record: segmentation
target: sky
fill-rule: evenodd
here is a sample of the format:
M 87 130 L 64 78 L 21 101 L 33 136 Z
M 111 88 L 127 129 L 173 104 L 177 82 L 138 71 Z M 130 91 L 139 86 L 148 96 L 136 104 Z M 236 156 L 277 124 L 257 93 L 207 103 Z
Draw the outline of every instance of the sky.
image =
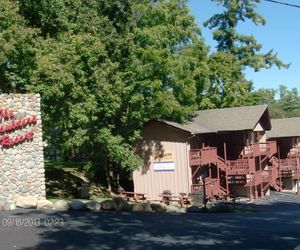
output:
M 268 23 L 264 26 L 256 26 L 252 23 L 248 22 L 240 25 L 238 29 L 239 33 L 250 35 L 254 35 L 258 42 L 262 44 L 262 52 L 267 52 L 272 49 L 277 53 L 279 58 L 286 64 L 291 63 L 290 67 L 286 69 L 283 68 L 279 70 L 275 65 L 270 69 L 257 72 L 247 68 L 245 72 L 247 79 L 253 81 L 255 89 L 262 88 L 277 88 L 281 85 L 285 85 L 289 88 L 297 88 L 300 93 L 300 8 L 291 7 L 280 5 L 263 0 L 257 7 L 257 12 L 265 17 Z M 212 50 L 215 48 L 216 44 L 212 38 L 211 31 L 203 26 L 203 22 L 216 13 L 222 12 L 222 8 L 218 7 L 216 3 L 209 0 L 190 0 L 189 3 L 192 15 L 195 17 L 201 29 L 206 42 L 210 46 Z M 300 0 L 277 0 L 282 2 L 300 5 Z

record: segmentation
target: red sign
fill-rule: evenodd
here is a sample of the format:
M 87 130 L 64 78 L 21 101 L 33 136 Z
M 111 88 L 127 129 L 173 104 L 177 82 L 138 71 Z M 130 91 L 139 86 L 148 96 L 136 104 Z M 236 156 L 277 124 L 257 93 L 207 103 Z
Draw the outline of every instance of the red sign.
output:
M 4 133 L 5 132 L 12 132 L 19 129 L 22 129 L 29 125 L 33 125 L 37 123 L 37 116 L 33 115 L 33 116 L 20 119 L 16 118 L 14 113 L 10 110 L 2 108 L 1 110 L 0 108 L 0 123 L 4 118 L 4 121 L 9 121 L 4 125 L 0 125 L 0 134 Z M 0 135 L 0 144 L 4 147 L 10 147 L 19 144 L 23 142 L 32 140 L 34 135 L 34 131 L 29 131 L 31 132 L 27 132 L 23 135 L 21 135 L 14 137 L 9 134 Z

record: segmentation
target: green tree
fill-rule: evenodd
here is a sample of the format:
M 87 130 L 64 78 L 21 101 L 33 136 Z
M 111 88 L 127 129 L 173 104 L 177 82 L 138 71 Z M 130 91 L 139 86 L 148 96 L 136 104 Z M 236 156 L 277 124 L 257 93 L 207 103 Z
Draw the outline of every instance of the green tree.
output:
M 9 0 L 2 0 L 0 4 L 0 76 L 0 92 L 12 92 L 16 91 L 23 92 L 25 91 L 26 79 L 28 79 L 31 68 L 34 67 L 34 55 L 35 53 L 33 43 L 37 35 L 37 31 L 35 29 L 26 26 L 26 21 L 18 12 L 18 5 Z
M 256 7 L 260 0 L 211 0 L 224 7 L 224 12 L 214 15 L 203 24 L 213 31 L 213 37 L 217 42 L 217 52 L 211 55 L 211 64 L 210 73 L 211 85 L 207 90 L 208 95 L 205 97 L 204 107 L 224 107 L 248 105 L 255 104 L 255 99 L 251 92 L 253 90 L 251 81 L 247 81 L 243 73 L 246 67 L 253 68 L 256 72 L 263 68 L 267 69 L 275 65 L 280 68 L 289 66 L 281 62 L 271 49 L 268 53 L 261 53 L 262 45 L 258 43 L 253 35 L 249 35 L 239 34 L 237 30 L 238 24 L 242 22 L 250 21 L 257 25 L 266 23 L 265 18 L 256 12 Z M 210 106 L 206 104 L 210 102 Z
M 284 118 L 291 117 L 300 116 L 300 97 L 297 89 L 293 88 L 289 90 L 286 86 L 280 84 L 279 89 L 259 89 L 252 93 L 254 99 L 256 103 L 268 104 L 270 110 L 270 114 L 272 118 Z M 278 94 L 279 98 L 275 95 Z
M 42 109 L 45 137 L 50 145 L 58 146 L 65 160 L 79 158 L 92 161 L 91 170 L 97 175 L 106 171 L 109 182 L 118 173 L 139 167 L 141 162 L 137 156 L 133 154 L 132 144 L 139 136 L 139 128 L 149 119 L 162 118 L 182 121 L 197 108 L 197 93 L 201 93 L 207 83 L 206 70 L 208 48 L 204 44 L 200 31 L 184 0 L 162 0 L 158 1 L 146 0 L 141 1 L 133 0 L 77 0 L 73 1 L 57 0 L 31 0 L 13 1 L 5 0 L 6 5 L 3 14 L 12 24 L 1 28 L 0 32 L 6 32 L 12 39 L 3 41 L 0 46 L 9 48 L 22 36 L 16 47 L 11 49 L 11 53 L 3 53 L 3 68 L 0 74 L 7 81 L 15 81 L 17 92 L 39 92 L 42 96 Z M 20 61 L 25 53 L 30 63 Z M 18 54 L 13 50 L 20 51 L 19 62 L 14 59 Z M 2 91 L 13 91 L 9 88 L 2 88 Z M 16 65 L 10 71 L 11 65 Z M 12 78 L 10 72 L 14 73 Z
M 245 22 L 248 20 L 252 22 L 256 25 L 265 25 L 266 21 L 263 16 L 257 13 L 256 10 L 257 5 L 262 0 L 211 0 L 224 7 L 224 12 L 222 13 L 213 15 L 210 19 L 205 22 L 204 25 L 213 30 L 213 38 L 218 42 L 217 49 L 220 51 L 224 51 L 229 52 L 238 59 L 242 66 L 248 66 L 252 68 L 256 71 L 258 71 L 263 68 L 269 68 L 275 65 L 280 68 L 287 66 L 278 59 L 276 54 L 273 54 L 272 50 L 266 53 L 259 53 L 263 46 L 257 42 L 257 41 L 253 35 L 247 35 L 239 34 L 237 30 L 238 24 L 241 22 Z

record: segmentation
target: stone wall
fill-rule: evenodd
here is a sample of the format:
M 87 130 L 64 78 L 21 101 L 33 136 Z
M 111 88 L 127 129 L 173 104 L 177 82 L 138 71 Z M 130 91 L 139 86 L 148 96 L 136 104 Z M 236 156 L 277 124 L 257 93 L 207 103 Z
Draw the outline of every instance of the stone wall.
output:
M 42 132 L 42 125 L 40 107 L 40 94 L 2 94 L 0 97 L 0 199 L 14 200 L 16 196 L 20 195 L 25 196 L 34 196 L 40 200 L 45 197 L 45 177 Z

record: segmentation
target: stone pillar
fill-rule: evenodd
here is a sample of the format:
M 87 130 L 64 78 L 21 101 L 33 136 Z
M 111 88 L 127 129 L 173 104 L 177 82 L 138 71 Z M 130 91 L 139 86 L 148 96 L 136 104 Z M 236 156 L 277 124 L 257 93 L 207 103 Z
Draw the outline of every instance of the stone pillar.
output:
M 11 200 L 16 196 L 20 195 L 25 196 L 34 196 L 39 199 L 45 198 L 45 176 L 43 151 L 42 124 L 40 106 L 40 94 L 2 94 L 0 97 L 0 198 Z

